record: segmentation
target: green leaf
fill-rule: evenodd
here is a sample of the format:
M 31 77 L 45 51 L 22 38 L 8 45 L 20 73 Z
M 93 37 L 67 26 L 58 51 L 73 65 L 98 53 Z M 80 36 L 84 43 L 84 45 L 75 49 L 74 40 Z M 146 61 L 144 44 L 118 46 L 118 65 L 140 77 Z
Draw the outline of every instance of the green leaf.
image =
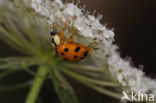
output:
M 68 82 L 63 76 L 64 75 L 60 74 L 60 72 L 56 70 L 54 70 L 50 72 L 51 78 L 54 85 L 56 91 L 62 103 L 78 103 L 78 101 L 72 88 Z

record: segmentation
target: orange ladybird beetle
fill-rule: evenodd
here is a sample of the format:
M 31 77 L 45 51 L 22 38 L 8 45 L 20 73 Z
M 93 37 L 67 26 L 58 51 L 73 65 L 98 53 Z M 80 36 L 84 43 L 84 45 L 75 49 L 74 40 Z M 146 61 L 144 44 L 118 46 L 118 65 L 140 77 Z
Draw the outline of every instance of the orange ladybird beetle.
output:
M 64 37 L 64 32 L 66 27 L 67 21 L 68 23 L 68 18 L 67 18 L 62 29 L 62 31 L 61 29 L 58 33 L 57 28 L 58 27 L 54 25 L 54 23 L 50 32 L 51 38 L 51 40 L 52 46 L 58 55 L 64 59 L 72 62 L 78 61 L 85 58 L 86 57 L 91 53 L 91 48 L 79 43 L 77 43 L 73 41 L 74 37 L 73 34 L 74 32 L 71 33 L 69 38 L 66 41 Z

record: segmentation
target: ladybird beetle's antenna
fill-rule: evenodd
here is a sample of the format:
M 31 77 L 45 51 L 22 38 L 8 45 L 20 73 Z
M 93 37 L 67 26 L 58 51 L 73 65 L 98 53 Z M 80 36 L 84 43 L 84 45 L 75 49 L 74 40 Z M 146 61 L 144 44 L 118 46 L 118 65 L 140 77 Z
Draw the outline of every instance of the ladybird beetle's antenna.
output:
M 51 28 L 51 30 L 57 30 L 57 25 L 55 25 L 54 22 Z

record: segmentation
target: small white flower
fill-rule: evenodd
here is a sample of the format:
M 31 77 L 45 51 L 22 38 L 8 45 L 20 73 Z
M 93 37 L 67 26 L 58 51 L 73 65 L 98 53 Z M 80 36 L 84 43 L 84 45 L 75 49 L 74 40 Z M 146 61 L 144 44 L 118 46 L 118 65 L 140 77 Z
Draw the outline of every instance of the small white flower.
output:
M 31 5 L 34 10 L 49 19 L 47 21 L 50 25 L 57 22 L 58 24 L 62 23 L 66 20 L 67 16 L 69 18 L 71 22 L 68 26 L 72 26 L 77 30 L 78 30 L 79 35 L 83 36 L 87 42 L 91 43 L 94 42 L 98 42 L 99 44 L 100 50 L 99 48 L 96 52 L 98 58 L 96 58 L 102 61 L 97 63 L 103 64 L 103 61 L 107 62 L 110 71 L 114 77 L 115 78 L 117 78 L 118 82 L 122 84 L 122 86 L 126 86 L 137 93 L 138 92 L 147 92 L 152 91 L 150 92 L 156 95 L 156 81 L 149 78 L 145 76 L 143 72 L 141 70 L 130 65 L 129 61 L 122 59 L 117 51 L 118 47 L 117 46 L 113 44 L 114 38 L 114 32 L 111 30 L 109 30 L 103 25 L 99 22 L 102 16 L 100 14 L 97 18 L 92 15 L 81 13 L 83 12 L 81 11 L 85 9 L 80 9 L 75 5 L 73 3 L 69 3 L 63 4 L 64 3 L 60 0 L 53 0 L 55 1 L 47 0 L 31 0 Z

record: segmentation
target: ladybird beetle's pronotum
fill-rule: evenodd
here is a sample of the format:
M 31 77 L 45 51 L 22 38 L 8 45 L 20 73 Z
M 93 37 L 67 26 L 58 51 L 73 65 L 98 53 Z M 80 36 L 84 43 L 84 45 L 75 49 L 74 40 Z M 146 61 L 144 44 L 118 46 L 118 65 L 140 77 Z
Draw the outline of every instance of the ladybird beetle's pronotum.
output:
M 67 21 L 68 23 L 68 18 L 67 18 L 62 29 L 63 30 L 58 31 L 57 28 L 57 26 L 53 24 L 51 31 L 50 30 L 51 38 L 52 46 L 58 55 L 63 58 L 69 61 L 78 61 L 85 58 L 86 57 L 91 53 L 91 48 L 79 43 L 77 43 L 73 41 L 74 37 L 73 34 L 74 32 L 71 33 L 69 38 L 66 41 L 64 37 L 64 32 L 66 27 Z

